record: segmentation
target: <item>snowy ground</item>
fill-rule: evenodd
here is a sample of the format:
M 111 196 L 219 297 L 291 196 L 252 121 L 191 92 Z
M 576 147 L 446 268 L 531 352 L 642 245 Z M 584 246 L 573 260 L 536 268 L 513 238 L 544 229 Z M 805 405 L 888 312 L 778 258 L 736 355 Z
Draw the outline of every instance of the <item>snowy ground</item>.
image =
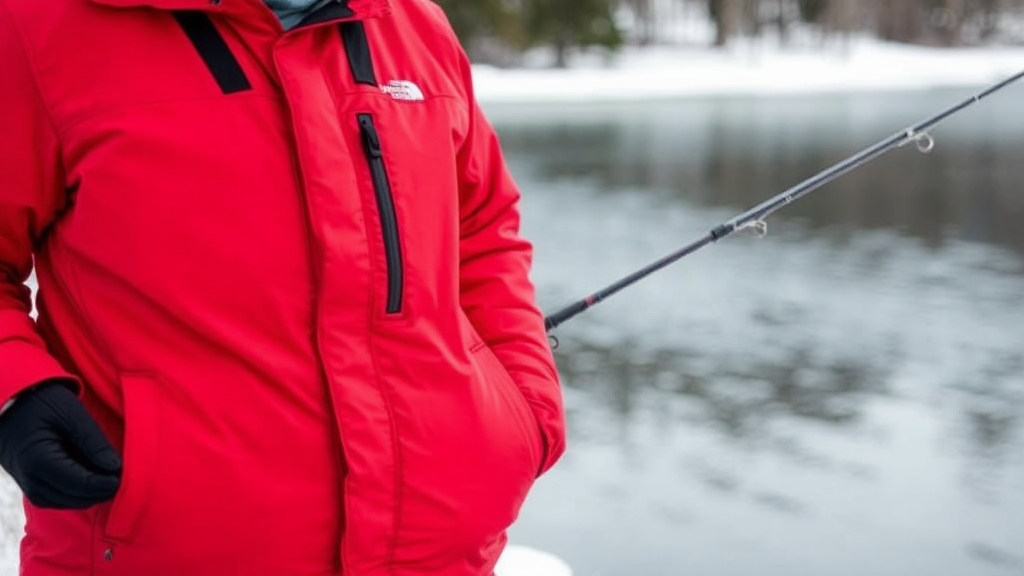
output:
M 477 96 L 484 104 L 583 101 L 636 101 L 694 96 L 747 94 L 781 94 L 930 88 L 949 86 L 975 86 L 990 83 L 1024 70 L 1024 47 L 943 49 L 901 45 L 856 38 L 848 41 L 825 44 L 808 43 L 799 48 L 782 48 L 770 42 L 745 41 L 723 50 L 689 47 L 628 48 L 614 55 L 585 55 L 576 59 L 569 70 L 540 68 L 506 69 L 479 65 L 474 70 Z

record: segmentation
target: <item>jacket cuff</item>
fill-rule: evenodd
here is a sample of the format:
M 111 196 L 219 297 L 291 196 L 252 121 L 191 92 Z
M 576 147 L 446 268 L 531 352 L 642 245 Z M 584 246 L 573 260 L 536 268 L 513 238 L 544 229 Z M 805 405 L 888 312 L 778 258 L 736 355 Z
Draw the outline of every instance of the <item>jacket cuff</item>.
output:
M 561 388 L 559 384 L 513 373 L 513 379 L 520 388 L 530 407 L 537 425 L 543 450 L 538 476 L 542 475 L 553 467 L 565 452 L 566 446 L 566 418 L 563 404 L 561 400 Z M 553 398 L 538 392 L 551 389 L 559 397 Z
M 555 419 L 541 415 L 535 405 L 530 405 L 534 410 L 541 436 L 543 451 L 541 463 L 538 472 L 538 477 L 549 471 L 560 459 L 566 450 L 566 441 L 564 424 Z
M 59 363 L 44 349 L 37 345 L 21 340 L 15 339 L 0 343 L 0 404 L 4 405 L 21 392 L 43 381 L 55 379 L 73 382 L 77 390 L 81 389 L 80 381 L 61 367 Z

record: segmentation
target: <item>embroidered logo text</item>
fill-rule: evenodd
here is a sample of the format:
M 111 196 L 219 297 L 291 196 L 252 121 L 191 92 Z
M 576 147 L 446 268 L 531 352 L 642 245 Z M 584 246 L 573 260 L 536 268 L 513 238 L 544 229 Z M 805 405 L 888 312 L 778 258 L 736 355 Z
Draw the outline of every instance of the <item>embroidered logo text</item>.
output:
M 425 100 L 423 93 L 415 83 L 407 80 L 393 80 L 384 85 L 380 86 L 381 90 L 396 100 L 417 102 Z

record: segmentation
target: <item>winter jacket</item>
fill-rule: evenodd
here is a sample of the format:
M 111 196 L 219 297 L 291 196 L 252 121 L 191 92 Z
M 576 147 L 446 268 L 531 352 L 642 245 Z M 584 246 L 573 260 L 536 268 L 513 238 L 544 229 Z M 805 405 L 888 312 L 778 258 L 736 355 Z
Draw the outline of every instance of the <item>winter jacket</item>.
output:
M 82 511 L 27 508 L 22 576 L 488 576 L 530 486 L 564 451 L 564 418 L 557 377 L 528 275 L 532 249 L 519 235 L 518 192 L 506 169 L 495 136 L 474 100 L 467 61 L 440 10 L 427 0 L 352 0 L 330 4 L 287 33 L 262 0 L 0 0 L 0 404 L 35 383 L 53 377 L 78 378 L 83 402 L 124 457 L 123 483 L 114 501 Z M 32 321 L 26 281 L 33 259 L 38 280 L 38 321 Z

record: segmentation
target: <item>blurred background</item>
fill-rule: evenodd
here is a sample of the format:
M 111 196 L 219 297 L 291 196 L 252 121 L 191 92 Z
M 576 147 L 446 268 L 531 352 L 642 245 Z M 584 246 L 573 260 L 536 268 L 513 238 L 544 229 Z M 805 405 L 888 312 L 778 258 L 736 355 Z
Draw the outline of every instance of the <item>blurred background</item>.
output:
M 1024 567 L 1024 85 L 1011 88 L 952 119 L 934 132 L 938 146 L 926 156 L 907 146 L 776 214 L 766 239 L 739 234 L 626 291 L 558 330 L 560 364 L 570 422 L 570 450 L 560 465 L 540 481 L 512 533 L 512 541 L 556 553 L 572 565 L 577 576 L 786 575 L 1022 575 Z M 973 94 L 985 85 L 1024 69 L 1024 2 L 1014 0 L 442 0 L 477 65 L 477 91 L 502 139 L 508 160 L 523 190 L 524 232 L 536 245 L 535 281 L 548 313 L 697 238 L 720 222 L 890 134 Z
M 618 48 L 627 45 L 647 46 L 688 40 L 687 31 L 697 27 L 706 31 L 701 41 L 720 48 L 737 39 L 775 37 L 785 44 L 810 32 L 820 39 L 848 37 L 855 34 L 868 34 L 883 40 L 938 46 L 963 46 L 993 43 L 1010 43 L 1024 41 L 1024 3 L 1020 0 L 518 0 L 438 0 L 474 61 L 513 65 L 521 62 L 525 49 L 548 46 L 555 54 L 554 64 L 566 67 L 573 52 L 588 47 Z
M 1024 572 L 1024 90 L 1012 87 L 955 117 L 935 131 L 937 149 L 926 156 L 907 146 L 861 169 L 772 217 L 767 239 L 737 235 L 632 288 L 559 329 L 559 359 L 570 425 L 570 449 L 558 467 L 540 480 L 512 531 L 512 541 L 555 553 L 570 562 L 577 576 L 1006 576 Z M 523 191 L 524 234 L 536 245 L 534 279 L 548 313 L 695 239 L 726 219 L 876 141 L 975 93 L 985 85 L 1024 69 L 1024 0 L 440 0 L 474 60 L 477 93 L 502 139 L 508 162 Z M 6 479 L 0 494 L 1 574 L 14 574 L 22 521 L 17 493 Z

